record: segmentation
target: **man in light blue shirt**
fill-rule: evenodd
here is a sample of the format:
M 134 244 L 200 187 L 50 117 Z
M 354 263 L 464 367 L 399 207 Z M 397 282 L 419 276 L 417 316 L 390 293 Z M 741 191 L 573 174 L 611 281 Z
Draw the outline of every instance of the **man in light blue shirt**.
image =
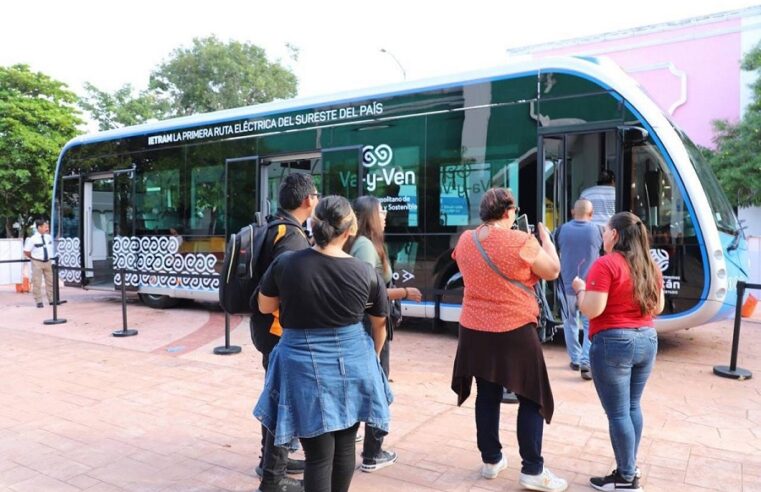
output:
M 585 199 L 590 201 L 593 207 L 593 214 L 591 220 L 596 225 L 601 228 L 606 225 L 609 220 L 615 213 L 615 178 L 613 172 L 609 170 L 603 170 L 600 175 L 596 186 L 589 187 L 581 192 L 580 198 Z
M 589 358 L 590 343 L 589 336 L 589 321 L 578 309 L 576 296 L 571 284 L 575 276 L 585 278 L 590 267 L 599 256 L 602 245 L 602 235 L 599 227 L 592 223 L 593 207 L 590 201 L 582 198 L 576 201 L 573 211 L 574 219 L 564 224 L 556 232 L 556 244 L 560 258 L 561 268 L 561 273 L 564 289 L 560 294 L 566 305 L 564 312 L 564 334 L 567 351 L 570 359 L 570 367 L 574 370 L 580 370 L 582 379 L 590 380 L 592 376 L 590 371 Z M 579 325 L 583 325 L 583 343 L 579 344 Z

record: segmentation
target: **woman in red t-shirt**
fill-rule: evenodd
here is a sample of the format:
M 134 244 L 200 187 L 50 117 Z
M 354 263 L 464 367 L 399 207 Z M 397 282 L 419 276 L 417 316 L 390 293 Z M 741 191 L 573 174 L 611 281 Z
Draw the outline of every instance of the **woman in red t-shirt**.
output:
M 590 485 L 597 490 L 610 491 L 620 490 L 641 491 L 639 471 L 636 465 L 637 452 L 642 433 L 643 421 L 640 400 L 654 363 L 658 344 L 652 317 L 663 310 L 664 302 L 661 273 L 651 258 L 647 229 L 637 216 L 629 212 L 621 212 L 611 217 L 603 233 L 603 245 L 606 255 L 598 259 L 589 270 L 586 282 L 577 276 L 573 282 L 581 312 L 590 319 L 590 361 L 594 384 L 609 421 L 609 433 L 618 467 L 608 476 L 590 478 Z

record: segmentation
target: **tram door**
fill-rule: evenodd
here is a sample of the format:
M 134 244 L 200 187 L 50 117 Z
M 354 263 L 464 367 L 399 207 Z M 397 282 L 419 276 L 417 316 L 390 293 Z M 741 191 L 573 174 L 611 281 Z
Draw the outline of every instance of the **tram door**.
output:
M 293 154 L 289 155 L 263 158 L 260 170 L 260 183 L 259 187 L 260 193 L 258 201 L 262 221 L 267 216 L 275 213 L 279 207 L 278 200 L 279 189 L 282 182 L 289 174 L 296 173 L 312 174 L 317 190 L 321 191 L 320 183 L 321 167 L 319 153 L 310 153 L 306 154 Z
M 543 202 L 539 209 L 543 211 L 543 221 L 552 232 L 565 222 L 572 219 L 573 206 L 584 191 L 598 184 L 598 179 L 602 171 L 609 170 L 616 176 L 619 172 L 619 163 L 620 145 L 618 141 L 618 132 L 616 128 L 602 131 L 544 135 L 540 138 L 544 165 L 540 168 L 544 185 L 543 194 Z
M 598 184 L 598 178 L 603 170 L 613 171 L 614 176 L 618 174 L 620 147 L 617 128 L 591 132 L 569 132 L 557 134 L 544 134 L 539 138 L 543 165 L 538 167 L 542 177 L 543 189 L 539 196 L 540 203 L 538 209 L 544 211 L 541 215 L 543 221 L 552 234 L 565 223 L 573 219 L 574 204 L 585 190 Z M 557 280 L 554 285 L 548 285 L 545 291 L 548 300 L 552 306 L 558 320 L 562 318 L 564 312 L 562 294 L 559 289 L 561 285 Z
M 114 289 L 114 236 L 134 236 L 134 173 L 131 169 L 106 174 L 88 175 L 83 184 L 83 238 L 84 267 L 94 269 L 85 273 L 86 283 L 90 288 Z

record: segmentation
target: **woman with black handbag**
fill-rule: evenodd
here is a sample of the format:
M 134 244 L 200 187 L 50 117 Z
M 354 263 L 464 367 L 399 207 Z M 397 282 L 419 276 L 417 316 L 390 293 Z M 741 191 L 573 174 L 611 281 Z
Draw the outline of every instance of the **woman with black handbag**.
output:
M 408 299 L 417 302 L 422 301 L 422 293 L 415 287 L 396 288 L 392 283 L 392 270 L 384 244 L 384 232 L 386 221 L 386 212 L 377 198 L 372 196 L 364 196 L 354 200 L 353 205 L 358 224 L 357 235 L 348 241 L 343 249 L 356 258 L 368 263 L 376 269 L 386 283 L 390 308 L 390 312 L 387 322 L 387 338 L 380 355 L 381 366 L 388 377 L 390 372 L 390 342 L 393 337 L 393 331 L 401 321 L 401 300 Z M 360 469 L 365 472 L 373 472 L 396 463 L 397 457 L 395 452 L 382 449 L 383 435 L 366 424 L 362 456 L 363 460 Z M 370 330 L 370 324 L 365 320 L 364 325 L 366 330 Z

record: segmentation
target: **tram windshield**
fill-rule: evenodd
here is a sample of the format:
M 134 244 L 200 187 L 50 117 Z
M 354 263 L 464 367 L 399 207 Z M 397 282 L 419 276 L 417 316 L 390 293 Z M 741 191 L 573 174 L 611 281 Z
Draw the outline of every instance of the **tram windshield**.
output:
M 705 158 L 697 147 L 682 130 L 676 127 L 674 128 L 685 146 L 692 164 L 706 194 L 715 221 L 719 230 L 731 234 L 737 234 L 740 228 L 733 210 L 716 177 Z

